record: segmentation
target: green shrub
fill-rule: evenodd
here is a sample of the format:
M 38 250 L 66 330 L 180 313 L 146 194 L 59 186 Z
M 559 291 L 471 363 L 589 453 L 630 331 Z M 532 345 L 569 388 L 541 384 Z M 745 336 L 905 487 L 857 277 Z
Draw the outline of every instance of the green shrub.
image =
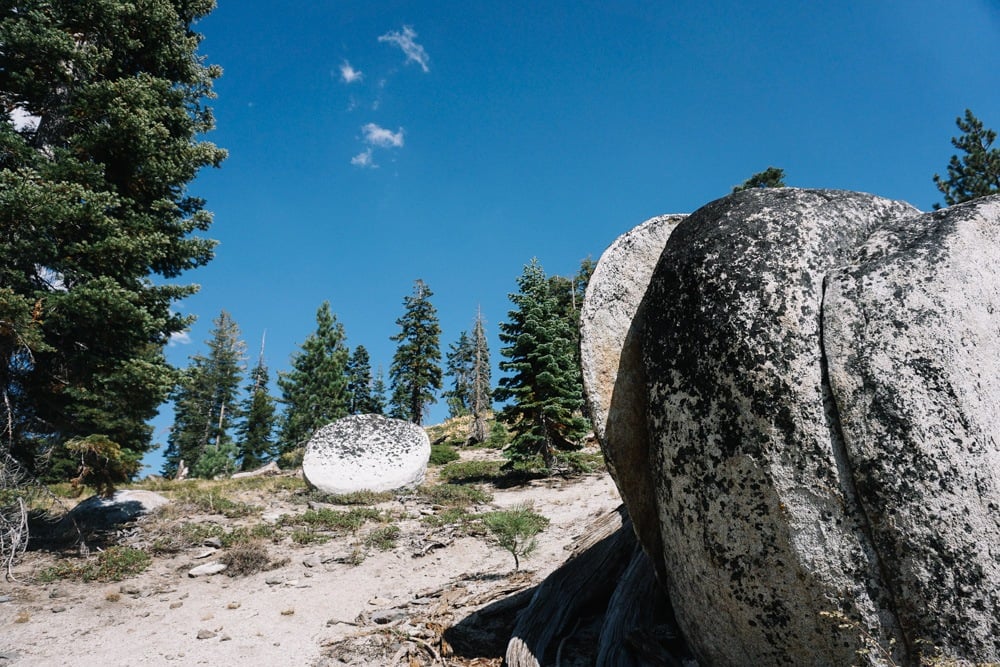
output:
M 455 461 L 443 466 L 439 472 L 440 479 L 450 483 L 489 482 L 496 481 L 501 475 L 502 461 L 473 460 L 471 461 Z
M 417 491 L 428 503 L 457 507 L 486 503 L 492 501 L 492 495 L 476 487 L 456 484 L 441 484 L 432 486 L 421 486 Z
M 282 470 L 291 470 L 301 467 L 305 451 L 305 447 L 299 447 L 279 455 L 278 464 Z
M 387 525 L 374 530 L 365 538 L 365 545 L 376 548 L 382 551 L 387 551 L 395 548 L 397 539 L 399 538 L 400 530 L 398 526 L 394 525 Z
M 315 530 L 346 531 L 355 532 L 367 521 L 378 521 L 383 517 L 377 509 L 366 507 L 352 509 L 348 511 L 340 511 L 323 508 L 315 510 L 309 509 L 301 515 L 295 516 L 284 515 L 281 520 L 282 524 L 305 525 Z
M 535 536 L 549 524 L 549 520 L 543 516 L 535 513 L 530 505 L 519 505 L 507 510 L 491 512 L 483 516 L 483 522 L 497 544 L 511 553 L 515 561 L 515 571 L 519 569 L 519 561 L 521 557 L 529 557 L 537 547 L 537 541 Z
M 450 462 L 458 460 L 460 456 L 455 447 L 448 443 L 432 444 L 429 460 L 429 465 L 439 466 L 444 465 Z
M 43 582 L 48 582 L 67 579 L 80 580 L 85 582 L 96 581 L 104 582 L 119 581 L 138 574 L 145 570 L 151 562 L 151 556 L 143 550 L 125 546 L 115 546 L 99 552 L 97 556 L 83 561 L 64 561 L 45 569 L 38 574 L 38 579 Z
M 211 514 L 220 514 L 230 518 L 239 518 L 248 516 L 261 511 L 258 507 L 239 501 L 233 501 L 221 493 L 222 489 L 218 487 L 206 488 L 200 485 L 189 485 L 182 488 L 178 494 L 178 501 L 191 505 L 200 511 Z
M 226 574 L 232 577 L 239 576 L 246 576 L 270 569 L 271 563 L 266 546 L 258 541 L 250 541 L 236 545 L 232 548 L 218 560 L 227 565 Z
M 321 544 L 329 541 L 333 537 L 326 534 L 316 532 L 312 527 L 294 529 L 291 534 L 291 538 L 293 542 L 300 545 Z
M 363 490 L 344 494 L 320 495 L 321 500 L 332 504 L 343 505 L 373 505 L 391 501 L 395 498 L 395 494 L 390 491 L 377 492 L 369 490 Z

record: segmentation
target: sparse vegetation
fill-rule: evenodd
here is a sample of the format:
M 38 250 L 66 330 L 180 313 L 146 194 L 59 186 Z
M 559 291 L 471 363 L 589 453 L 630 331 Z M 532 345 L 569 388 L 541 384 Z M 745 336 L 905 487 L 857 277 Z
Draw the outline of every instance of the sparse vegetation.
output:
M 327 495 L 319 494 L 318 499 L 333 504 L 351 506 L 358 506 L 362 505 L 369 506 L 391 501 L 395 498 L 395 494 L 389 491 L 378 492 L 367 490 L 363 490 L 346 494 L 341 494 Z
M 379 511 L 368 507 L 361 507 L 345 511 L 340 511 L 323 508 L 315 510 L 310 509 L 298 516 L 284 515 L 281 520 L 282 525 L 304 525 L 316 530 L 324 530 L 340 532 L 355 532 L 367 521 L 379 521 L 382 516 Z
M 431 486 L 423 486 L 418 489 L 418 494 L 430 503 L 457 507 L 464 507 L 469 505 L 487 503 L 493 499 L 490 493 L 473 486 L 453 484 L 440 484 Z
M 520 559 L 531 555 L 537 547 L 536 535 L 549 525 L 549 520 L 543 516 L 535 513 L 530 505 L 518 505 L 508 510 L 504 510 L 488 513 L 483 518 L 483 522 L 497 544 L 512 554 L 515 562 L 515 571 L 519 570 Z
M 252 575 L 272 568 L 272 563 L 266 546 L 258 539 L 237 544 L 231 548 L 219 560 L 227 565 L 226 574 L 232 577 Z
M 400 535 L 400 530 L 397 525 L 391 524 L 374 529 L 366 538 L 365 543 L 367 546 L 376 548 L 382 551 L 393 550 L 396 546 L 396 542 Z
M 48 582 L 64 580 L 98 581 L 102 582 L 119 581 L 134 576 L 145 570 L 151 562 L 151 557 L 146 551 L 126 546 L 114 546 L 98 553 L 97 556 L 78 561 L 74 560 L 64 560 L 39 572 L 37 576 L 39 581 Z
M 502 476 L 502 462 L 494 460 L 471 460 L 469 461 L 455 461 L 443 466 L 439 472 L 440 479 L 446 482 L 457 484 L 461 483 L 482 482 L 494 482 Z
M 431 445 L 431 451 L 429 460 L 429 464 L 435 466 L 441 466 L 458 460 L 460 456 L 453 445 L 448 443 L 441 443 Z

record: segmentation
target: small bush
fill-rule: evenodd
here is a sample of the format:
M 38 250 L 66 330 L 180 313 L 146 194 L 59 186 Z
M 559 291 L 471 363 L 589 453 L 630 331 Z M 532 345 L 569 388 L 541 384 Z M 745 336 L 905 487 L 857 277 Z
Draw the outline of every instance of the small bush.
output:
M 452 445 L 445 443 L 432 445 L 429 461 L 429 465 L 440 466 L 459 459 L 460 455 Z
M 292 470 L 301 467 L 305 451 L 305 447 L 299 447 L 281 454 L 278 459 L 278 465 L 283 470 Z
M 329 541 L 333 536 L 315 532 L 312 528 L 300 528 L 292 531 L 291 538 L 293 542 L 300 545 L 321 544 Z
M 457 507 L 486 503 L 492 501 L 492 495 L 476 487 L 454 484 L 441 484 L 432 486 L 423 486 L 418 489 L 418 493 L 429 503 Z
M 571 474 L 587 474 L 605 470 L 606 466 L 603 455 L 599 452 L 588 452 L 577 451 L 573 452 L 560 452 L 556 454 L 557 467 L 564 468 Z
M 271 568 L 271 562 L 265 545 L 259 541 L 252 541 L 236 545 L 218 560 L 227 565 L 226 574 L 232 577 L 252 575 Z
M 472 460 L 474 461 L 455 461 L 443 466 L 439 472 L 440 479 L 450 483 L 491 482 L 496 481 L 501 475 L 502 461 Z
M 469 513 L 465 508 L 453 507 L 444 510 L 439 513 L 422 517 L 420 521 L 431 528 L 441 528 L 447 526 L 454 526 L 456 535 L 467 536 L 484 534 L 485 530 L 481 520 L 475 515 Z
M 377 521 L 381 519 L 381 512 L 372 508 L 364 507 L 362 508 L 354 508 L 348 511 L 339 511 L 323 508 L 316 510 L 309 510 L 298 516 L 284 515 L 281 520 L 282 524 L 304 525 L 316 530 L 344 531 L 356 532 L 367 520 Z
M 230 518 L 239 518 L 249 516 L 260 511 L 257 507 L 243 502 L 231 500 L 220 492 L 221 488 L 204 488 L 199 485 L 191 485 L 182 489 L 178 495 L 178 501 L 191 505 L 200 511 L 211 514 L 220 514 Z
M 535 536 L 549 524 L 549 520 L 543 516 L 535 513 L 530 505 L 519 505 L 507 510 L 491 512 L 483 516 L 483 522 L 497 544 L 511 553 L 515 561 L 515 570 L 519 570 L 519 561 L 521 557 L 529 557 L 537 547 L 537 541 Z
M 150 555 L 144 551 L 126 546 L 115 546 L 102 551 L 94 558 L 90 558 L 82 562 L 63 561 L 38 573 L 38 579 L 43 582 L 69 579 L 87 582 L 94 581 L 109 582 L 122 580 L 140 573 L 148 567 L 151 561 Z
M 396 541 L 399 537 L 400 533 L 399 527 L 395 525 L 389 525 L 374 529 L 365 539 L 365 545 L 376 548 L 382 551 L 387 551 L 396 548 Z

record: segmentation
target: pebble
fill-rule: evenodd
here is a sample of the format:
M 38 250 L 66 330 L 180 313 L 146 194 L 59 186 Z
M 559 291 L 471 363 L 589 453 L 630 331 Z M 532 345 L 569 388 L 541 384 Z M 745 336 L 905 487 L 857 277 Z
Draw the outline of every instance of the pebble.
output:
M 4 603 L 9 602 L 13 599 L 11 596 L 0 596 L 0 603 Z
M 205 540 L 204 543 L 205 546 L 213 547 L 218 549 L 222 547 L 222 542 L 220 538 L 216 537 L 210 537 Z
M 318 555 L 313 554 L 303 559 L 302 564 L 303 565 L 308 568 L 319 567 L 322 563 L 322 561 Z
M 181 602 L 177 601 L 170 604 L 169 607 L 171 609 L 175 609 L 179 608 L 183 606 L 183 602 Z
M 66 607 L 64 606 L 55 606 L 50 610 L 54 613 L 60 613 L 66 611 Z
M 202 640 L 214 638 L 217 636 L 217 633 L 213 631 L 205 629 L 201 629 L 197 634 L 197 639 Z
M 194 555 L 194 559 L 203 559 L 208 557 L 212 555 L 217 552 L 217 548 L 212 548 L 204 551 L 195 556 Z

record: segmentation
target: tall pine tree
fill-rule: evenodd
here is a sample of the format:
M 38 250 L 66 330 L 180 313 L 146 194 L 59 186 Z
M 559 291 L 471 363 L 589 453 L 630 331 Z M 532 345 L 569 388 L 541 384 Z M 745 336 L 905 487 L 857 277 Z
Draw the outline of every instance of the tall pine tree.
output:
M 324 302 L 318 310 L 316 317 L 317 327 L 301 346 L 301 350 L 292 357 L 292 370 L 279 374 L 278 384 L 282 392 L 282 402 L 285 406 L 280 429 L 280 448 L 282 452 L 289 452 L 305 445 L 316 430 L 349 414 L 349 393 L 347 389 L 347 367 L 349 355 L 345 342 L 346 337 L 342 326 L 331 311 L 329 302 Z
M 167 477 L 176 474 L 180 461 L 184 461 L 191 471 L 200 476 L 211 477 L 221 472 L 230 472 L 235 452 L 231 431 L 240 414 L 238 398 L 244 365 L 245 347 L 236 323 L 225 310 L 213 321 L 214 325 L 207 342 L 208 354 L 193 356 L 172 396 L 174 401 L 174 423 L 168 438 L 163 472 Z M 199 465 L 207 452 L 212 460 Z
M 275 399 L 270 393 L 269 386 L 270 376 L 264 357 L 264 345 L 262 340 L 261 349 L 257 364 L 250 373 L 249 382 L 246 388 L 246 397 L 242 405 L 243 420 L 237 425 L 238 454 L 240 469 L 244 471 L 253 470 L 277 455 L 274 437 L 276 422 L 276 410 Z
M 350 398 L 349 413 L 354 415 L 361 414 L 380 414 L 384 409 L 384 400 L 379 396 L 374 395 L 374 381 L 372 375 L 369 353 L 363 345 L 358 345 L 352 353 L 347 366 L 348 383 L 347 388 Z
M 472 335 L 473 355 L 473 363 L 471 377 L 470 411 L 473 418 L 471 426 L 470 441 L 474 443 L 485 442 L 489 435 L 486 420 L 487 414 L 492 410 L 492 392 L 490 354 L 486 334 L 484 320 L 480 309 L 477 313 Z
M 446 357 L 445 371 L 447 376 L 452 377 L 452 388 L 444 393 L 449 409 L 449 417 L 456 417 L 470 414 L 472 387 L 472 376 L 475 357 L 475 351 L 472 341 L 466 331 L 461 331 L 458 340 L 450 345 Z
M 932 179 L 944 196 L 945 202 L 949 206 L 992 194 L 1000 193 L 1000 147 L 992 147 L 997 135 L 995 130 L 984 128 L 983 123 L 967 108 L 964 117 L 956 118 L 956 125 L 965 134 L 951 139 L 953 146 L 963 152 L 963 156 L 953 155 L 949 162 L 947 180 L 936 174 Z M 934 209 L 940 208 L 940 204 L 935 204 Z
M 200 138 L 214 127 L 207 101 L 221 69 L 203 64 L 193 24 L 213 10 L 213 1 L 147 0 L 19 0 L 0 7 L 0 172 L 0 411 L 5 446 L 31 468 L 46 450 L 56 462 L 66 441 L 100 434 L 136 456 L 150 448 L 152 430 L 148 424 L 177 378 L 162 354 L 170 335 L 183 331 L 190 322 L 170 309 L 176 300 L 192 294 L 197 287 L 170 283 L 182 272 L 210 261 L 214 242 L 191 235 L 206 230 L 211 222 L 202 200 L 186 195 L 186 186 L 203 166 L 218 166 L 226 153 Z
M 442 387 L 441 355 L 439 346 L 440 330 L 436 309 L 430 301 L 433 294 L 423 281 L 418 279 L 414 284 L 413 294 L 404 298 L 404 315 L 396 321 L 401 333 L 389 338 L 399 343 L 390 367 L 390 378 L 392 389 L 392 416 L 421 424 L 427 407 L 436 400 L 435 392 Z
M 501 379 L 494 395 L 497 400 L 508 402 L 499 415 L 500 419 L 511 426 L 514 436 L 506 454 L 513 461 L 524 461 L 540 454 L 546 467 L 553 469 L 557 450 L 574 449 L 589 427 L 580 414 L 584 402 L 576 377 L 580 370 L 574 358 L 574 332 L 563 315 L 542 267 L 534 258 L 518 279 L 518 292 L 509 297 L 515 309 L 508 312 L 509 321 L 500 324 L 501 355 L 507 359 L 499 363 L 500 369 L 509 374 Z

